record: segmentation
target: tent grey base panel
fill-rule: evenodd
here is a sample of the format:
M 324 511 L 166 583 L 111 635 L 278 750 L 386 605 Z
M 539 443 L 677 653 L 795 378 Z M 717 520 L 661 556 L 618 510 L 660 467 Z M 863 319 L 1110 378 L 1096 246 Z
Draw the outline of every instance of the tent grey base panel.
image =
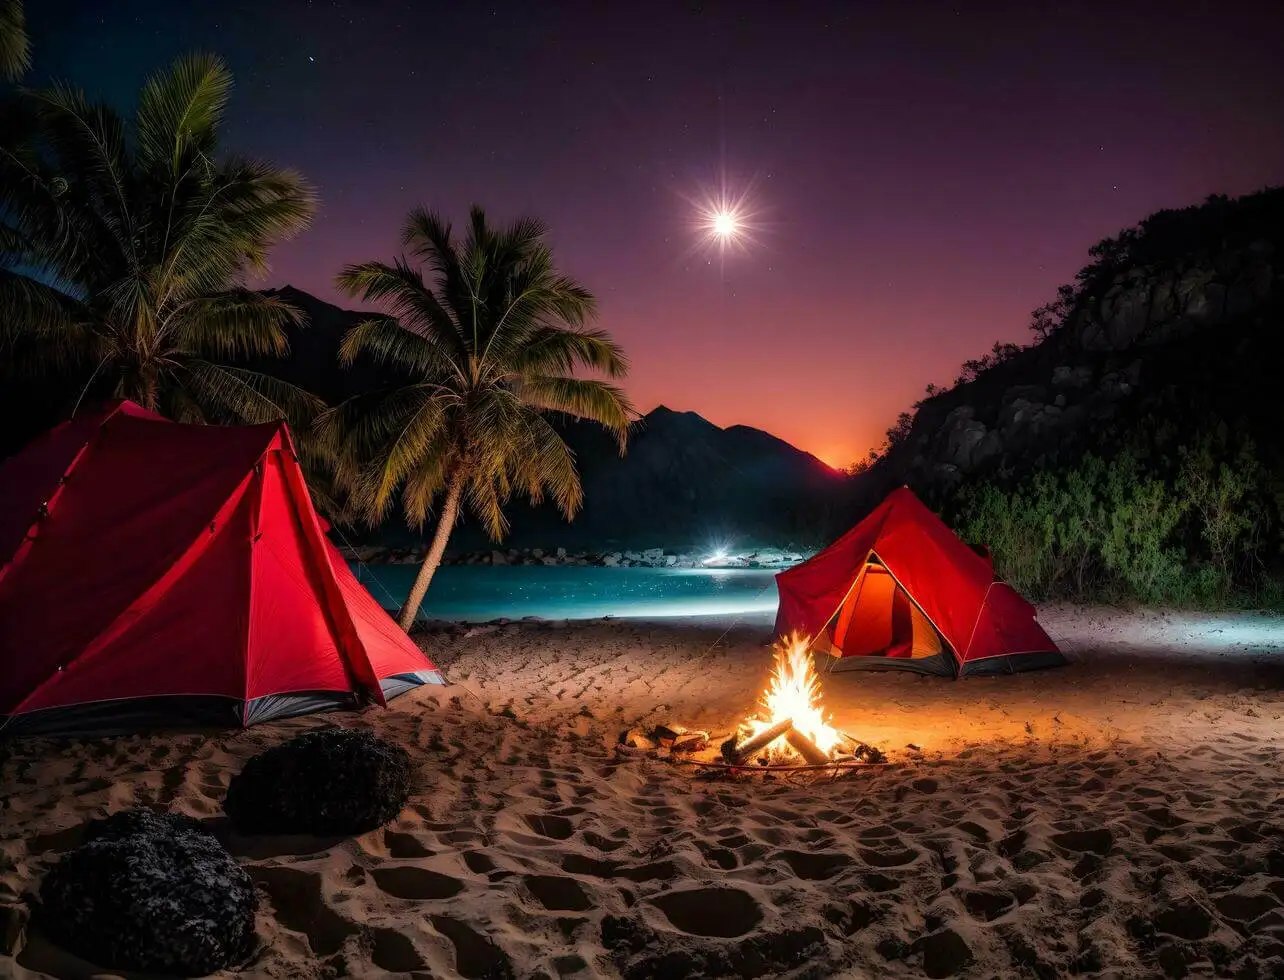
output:
M 128 734 L 170 729 L 238 728 L 270 721 L 329 711 L 358 709 L 371 702 L 365 697 L 352 692 L 317 691 L 272 695 L 249 700 L 213 695 L 185 695 L 122 699 L 81 704 L 0 716 L 0 737 L 67 736 L 88 737 Z M 424 684 L 446 684 L 443 676 L 437 669 L 388 676 L 380 682 L 384 697 L 388 700 Z
M 971 661 L 963 665 L 959 673 L 960 677 L 989 676 L 1002 675 L 1062 666 L 1066 666 L 1068 662 L 1064 655 L 1058 651 L 1041 651 L 992 657 Z
M 890 657 L 875 655 L 855 655 L 840 657 L 830 657 L 831 661 L 828 670 L 834 672 L 861 671 L 907 671 L 920 674 L 953 678 L 957 675 L 954 658 L 947 650 L 931 656 L 915 658 L 903 657 Z
M 834 672 L 903 670 L 926 675 L 953 678 L 1005 675 L 1066 665 L 1067 659 L 1058 650 L 1008 655 L 975 660 L 958 667 L 952 654 L 947 650 L 938 654 L 921 658 L 887 657 L 875 655 L 855 655 L 835 658 L 831 656 L 827 670 Z
M 446 685 L 447 681 L 439 670 L 432 669 L 393 675 L 381 679 L 381 687 L 385 700 L 391 699 L 416 687 L 427 684 L 440 685 Z

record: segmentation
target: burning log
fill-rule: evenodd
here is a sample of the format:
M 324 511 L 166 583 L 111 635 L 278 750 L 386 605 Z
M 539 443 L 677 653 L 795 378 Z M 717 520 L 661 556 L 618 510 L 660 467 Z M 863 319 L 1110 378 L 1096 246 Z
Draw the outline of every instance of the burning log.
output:
M 789 745 L 811 765 L 825 765 L 831 761 L 830 757 L 825 753 L 809 738 L 795 727 L 791 727 L 786 736 Z
M 742 764 L 760 751 L 766 748 L 779 738 L 792 730 L 793 726 L 792 718 L 786 717 L 755 735 L 745 742 L 734 747 L 731 753 L 732 757 L 736 764 Z

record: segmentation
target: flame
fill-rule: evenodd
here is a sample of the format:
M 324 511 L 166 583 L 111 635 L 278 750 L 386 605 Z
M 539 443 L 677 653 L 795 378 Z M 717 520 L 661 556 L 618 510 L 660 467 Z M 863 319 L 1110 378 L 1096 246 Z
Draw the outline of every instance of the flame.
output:
M 767 689 L 760 703 L 765 712 L 741 725 L 741 742 L 786 719 L 792 719 L 794 728 L 811 739 L 822 752 L 831 754 L 842 738 L 841 734 L 829 725 L 821 703 L 819 684 L 806 638 L 796 634 L 776 644 L 774 670 Z M 775 740 L 765 752 L 769 759 L 795 761 L 800 757 L 782 736 Z

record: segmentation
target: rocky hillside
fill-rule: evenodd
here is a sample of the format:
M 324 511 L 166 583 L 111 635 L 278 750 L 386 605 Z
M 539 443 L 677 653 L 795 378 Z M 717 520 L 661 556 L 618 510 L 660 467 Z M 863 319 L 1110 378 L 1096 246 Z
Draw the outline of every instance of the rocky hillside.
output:
M 818 459 L 763 431 L 744 426 L 720 428 L 693 412 L 679 412 L 660 406 L 635 424 L 626 457 L 621 458 L 614 442 L 593 425 L 565 422 L 562 429 L 578 460 L 585 491 L 585 507 L 570 526 L 552 508 L 513 507 L 511 543 L 515 547 L 650 548 L 691 549 L 701 553 L 722 545 L 738 549 L 762 546 L 810 546 L 826 533 L 822 516 L 838 506 L 847 481 Z M 461 549 L 480 548 L 484 542 L 476 530 L 464 525 L 454 543 Z
M 1010 484 L 1039 469 L 1069 465 L 1088 451 L 1107 458 L 1124 443 L 1169 446 L 1199 429 L 1252 437 L 1268 473 L 1284 476 L 1284 405 L 1277 390 L 1284 351 L 1284 189 L 1272 189 L 1237 199 L 1213 197 L 1200 206 L 1160 212 L 1090 250 L 1092 260 L 1051 304 L 1035 313 L 1037 342 L 1026 348 L 997 345 L 994 354 L 968 365 L 956 386 L 928 397 L 892 432 L 881 456 L 856 483 L 853 516 L 869 508 L 891 488 L 905 482 L 939 505 L 947 505 L 959 489 L 983 480 Z

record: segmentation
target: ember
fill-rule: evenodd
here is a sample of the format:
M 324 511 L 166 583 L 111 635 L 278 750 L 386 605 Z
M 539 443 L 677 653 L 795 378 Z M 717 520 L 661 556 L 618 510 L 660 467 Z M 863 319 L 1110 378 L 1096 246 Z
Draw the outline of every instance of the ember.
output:
M 813 764 L 830 760 L 843 735 L 828 724 L 821 704 L 819 683 L 805 637 L 796 634 L 777 644 L 773 675 L 761 703 L 764 711 L 742 724 L 736 754 L 743 762 L 754 754 L 763 753 L 768 761 L 777 763 L 802 762 Z

